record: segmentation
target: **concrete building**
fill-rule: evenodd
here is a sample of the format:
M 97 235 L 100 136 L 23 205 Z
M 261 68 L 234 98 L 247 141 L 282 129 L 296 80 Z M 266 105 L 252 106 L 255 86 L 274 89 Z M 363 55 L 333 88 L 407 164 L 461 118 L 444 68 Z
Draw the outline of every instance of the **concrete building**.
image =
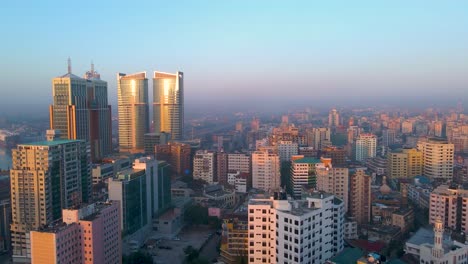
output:
M 144 153 L 154 155 L 155 151 L 155 146 L 158 145 L 164 145 L 168 143 L 170 139 L 170 134 L 165 132 L 158 132 L 156 133 L 148 133 L 144 134 Z
M 235 179 L 235 191 L 239 193 L 247 193 L 249 189 L 248 178 L 249 178 L 249 174 L 245 173 L 240 173 Z
M 90 143 L 91 157 L 93 161 L 99 160 L 112 152 L 111 106 L 108 104 L 107 91 L 107 82 L 100 79 L 100 75 L 94 70 L 94 64 L 91 65 L 91 70 L 86 73 L 83 79 L 71 73 L 71 65 L 69 64 L 68 73 L 62 76 L 53 79 L 52 83 L 53 89 L 53 103 L 50 107 L 50 129 L 61 131 L 60 138 L 73 140 L 77 139 L 86 141 Z
M 327 146 L 329 147 L 322 148 L 321 155 L 323 157 L 327 158 L 331 158 L 334 167 L 342 167 L 346 166 L 346 150 L 343 148 L 338 147 L 334 146 Z
M 280 187 L 280 162 L 278 154 L 269 153 L 268 151 L 256 151 L 252 153 L 252 187 L 255 188 L 266 191 L 275 190 Z
M 371 212 L 371 177 L 366 174 L 364 170 L 359 169 L 350 175 L 350 190 L 349 210 L 350 214 L 354 219 L 357 222 L 358 226 L 366 225 L 370 222 Z
M 144 152 L 144 134 L 149 133 L 149 117 L 148 94 L 148 80 L 146 76 L 146 72 L 132 74 L 118 73 L 117 77 L 118 91 L 118 105 L 119 127 L 119 146 L 120 152 L 128 152 L 133 153 Z
M 175 74 L 155 71 L 153 78 L 153 108 L 154 128 L 156 132 L 165 132 L 170 134 L 173 140 L 183 140 L 184 120 L 184 93 L 183 72 L 176 72 Z
M 315 164 L 316 176 L 316 189 L 323 192 L 330 193 L 334 195 L 338 198 L 342 200 L 344 204 L 345 212 L 349 211 L 348 210 L 348 202 L 349 190 L 348 192 L 349 184 L 349 172 L 348 168 L 336 168 L 332 166 L 332 161 L 328 163 L 326 159 L 322 158 L 320 163 Z
M 336 127 L 340 126 L 340 115 L 338 111 L 334 108 L 330 110 L 328 117 L 328 127 L 332 128 L 336 128 Z
M 423 162 L 423 153 L 415 149 L 401 149 L 403 150 L 398 150 L 388 153 L 387 158 L 387 174 L 391 179 L 404 178 L 411 178 L 422 174 Z
M 417 149 L 422 152 L 423 158 L 423 175 L 428 177 L 432 180 L 436 179 L 443 180 L 452 180 L 453 176 L 454 156 L 454 144 L 449 144 L 446 140 L 433 138 L 429 138 L 418 141 Z
M 298 143 L 294 143 L 291 141 L 279 141 L 277 147 L 278 145 L 278 153 L 280 160 L 280 162 L 289 161 L 290 161 L 292 156 L 298 154 Z
M 439 220 L 435 221 L 433 231 L 427 229 L 421 228 L 405 243 L 405 252 L 413 255 L 419 258 L 419 263 L 440 263 L 451 264 L 464 263 L 468 262 L 468 245 L 450 239 L 450 236 L 444 232 L 444 226 L 442 221 Z
M 237 170 L 241 172 L 242 173 L 246 173 L 250 174 L 251 172 L 251 156 L 247 154 L 241 153 L 232 153 L 228 154 L 228 170 Z
M 357 222 L 348 220 L 345 220 L 344 225 L 344 239 L 358 239 L 358 229 Z
M 167 161 L 170 165 L 174 174 L 178 175 L 188 175 L 191 170 L 191 149 L 190 145 L 182 143 L 176 142 L 170 142 L 166 145 L 155 145 L 155 158 L 158 160 L 162 160 Z
M 307 142 L 308 146 L 313 147 L 317 150 L 320 150 L 324 148 L 332 145 L 331 142 L 331 132 L 330 128 L 312 128 L 311 130 L 307 131 Z
M 468 233 L 468 219 L 464 215 L 468 207 L 468 190 L 453 188 L 453 189 L 446 185 L 441 185 L 432 191 L 430 195 L 429 218 L 429 223 L 434 224 L 438 219 L 441 220 L 444 226 L 458 232 L 463 232 Z
M 396 131 L 392 129 L 386 129 L 382 131 L 382 145 L 386 147 L 387 147 L 394 144 L 396 139 Z
M 332 195 L 321 193 L 313 193 L 303 200 L 291 201 L 287 200 L 284 193 L 275 194 L 275 198 L 251 199 L 248 206 L 249 246 L 248 259 L 250 263 L 324 263 L 344 248 L 344 207 L 343 202 Z
M 29 262 L 31 257 L 29 231 L 48 225 L 62 217 L 62 208 L 77 206 L 82 203 L 91 202 L 91 191 L 92 183 L 90 167 L 90 157 L 89 146 L 82 140 L 67 140 L 59 139 L 50 141 L 38 142 L 18 145 L 12 152 L 12 168 L 10 172 L 12 215 L 11 233 L 13 256 L 14 262 Z
M 213 184 L 213 183 L 217 182 L 216 176 L 216 153 L 211 151 L 204 150 L 200 150 L 195 153 L 193 164 L 193 179 L 199 179 L 203 180 L 209 184 Z
M 302 195 L 304 189 L 311 189 L 316 187 L 317 176 L 316 173 L 316 164 L 320 163 L 320 159 L 310 158 L 306 158 L 302 156 L 298 155 L 293 157 L 291 162 L 290 185 L 291 190 L 289 191 L 294 198 L 299 199 Z
M 217 153 L 217 163 L 216 161 L 217 167 L 217 175 L 218 183 L 224 185 L 228 183 L 228 171 L 229 173 L 228 166 L 228 154 L 222 151 Z
M 113 202 L 92 204 L 76 209 L 63 209 L 63 222 L 37 231 L 31 231 L 31 237 L 32 263 L 87 263 L 85 264 L 100 263 L 110 264 L 117 263 L 121 263 L 122 255 L 121 247 L 120 212 L 120 207 L 118 202 Z
M 12 219 L 11 218 L 11 204 L 9 199 L 3 199 L 5 200 L 0 200 L 0 251 L 1 253 L 10 251 L 11 247 L 11 238 L 10 227 Z
M 376 156 L 377 141 L 377 137 L 375 135 L 371 134 L 360 134 L 355 141 L 354 146 L 354 157 L 356 161 L 358 161 L 362 162 L 369 158 L 372 158 Z
M 220 260 L 228 264 L 234 264 L 239 263 L 239 260 L 243 258 L 247 258 L 248 254 L 248 225 L 247 216 L 242 215 L 230 218 L 224 219 L 222 227 L 222 236 L 220 250 Z

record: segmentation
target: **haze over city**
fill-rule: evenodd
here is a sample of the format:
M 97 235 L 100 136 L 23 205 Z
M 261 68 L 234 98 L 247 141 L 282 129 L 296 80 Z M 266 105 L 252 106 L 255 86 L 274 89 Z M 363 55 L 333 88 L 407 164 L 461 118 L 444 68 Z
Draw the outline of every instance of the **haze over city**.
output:
M 67 73 L 67 57 L 72 59 L 73 74 L 81 75 L 88 70 L 92 61 L 104 80 L 109 82 L 109 102 L 116 106 L 116 73 L 160 70 L 169 71 L 183 70 L 186 74 L 186 102 L 188 109 L 205 106 L 209 104 L 241 109 L 245 107 L 273 109 L 272 104 L 288 106 L 312 104 L 329 107 L 335 105 L 373 105 L 385 103 L 400 105 L 410 103 L 425 106 L 443 106 L 452 104 L 459 100 L 465 101 L 468 84 L 468 3 L 464 1 L 443 2 L 437 1 L 369 1 L 349 2 L 329 1 L 325 2 L 297 1 L 143 1 L 133 5 L 126 2 L 81 1 L 64 4 L 57 1 L 30 1 L 26 9 L 21 1 L 6 1 L 0 11 L 0 26 L 5 38 L 1 45 L 2 60 L 0 67 L 2 77 L 0 107 L 2 113 L 30 113 L 45 109 L 51 101 L 51 78 Z M 255 103 L 260 100 L 266 104 L 260 107 Z

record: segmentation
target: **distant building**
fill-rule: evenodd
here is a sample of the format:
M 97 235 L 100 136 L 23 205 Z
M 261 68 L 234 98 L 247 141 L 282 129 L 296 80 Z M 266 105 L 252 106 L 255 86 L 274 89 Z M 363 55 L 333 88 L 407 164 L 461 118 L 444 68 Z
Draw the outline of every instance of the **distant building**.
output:
M 173 172 L 177 175 L 188 175 L 191 171 L 191 149 L 190 145 L 182 143 L 176 142 L 170 142 L 166 145 L 155 145 L 155 158 L 158 160 L 162 160 L 167 161 L 170 165 Z
M 360 161 L 362 162 L 369 158 L 372 158 L 376 156 L 377 138 L 375 135 L 371 134 L 360 134 L 355 141 L 354 150 L 354 157 L 356 161 Z
M 146 76 L 146 72 L 142 72 L 128 75 L 124 73 L 118 73 L 117 77 L 118 91 L 118 104 L 119 126 L 119 146 L 120 152 L 125 152 L 136 153 L 144 151 L 144 134 L 149 133 L 149 117 L 148 94 L 148 80 Z
M 319 150 L 332 145 L 331 142 L 331 132 L 330 128 L 312 128 L 311 130 L 307 131 L 307 143 L 309 147 L 314 147 L 314 149 Z
M 62 208 L 67 208 L 85 203 L 91 202 L 91 193 L 92 181 L 90 167 L 90 157 L 89 146 L 82 140 L 52 140 L 25 144 L 20 144 L 12 153 L 13 166 L 10 173 L 12 215 L 11 233 L 13 257 L 14 262 L 30 261 L 30 248 L 29 231 L 51 224 L 62 217 Z M 31 188 L 23 188 L 27 183 Z
M 9 199 L 5 199 L 0 201 L 0 252 L 6 252 L 10 251 L 11 247 L 11 238 L 10 227 L 12 219 L 11 218 L 11 204 Z
M 382 145 L 386 147 L 387 147 L 394 144 L 395 143 L 396 135 L 396 131 L 392 129 L 386 129 L 382 131 Z
M 291 160 L 291 156 L 299 154 L 298 153 L 298 144 L 291 141 L 279 141 L 278 144 L 278 153 L 280 160 L 280 162 L 289 161 Z
M 153 113 L 155 132 L 165 132 L 170 134 L 173 140 L 183 140 L 184 120 L 184 93 L 183 72 L 176 72 L 175 74 L 155 71 L 153 78 Z
M 170 139 L 170 134 L 163 132 L 159 132 L 157 133 L 148 133 L 144 134 L 144 153 L 153 155 L 155 152 L 155 146 L 158 145 L 164 145 L 168 143 Z
M 269 153 L 268 151 L 256 151 L 252 153 L 252 187 L 258 189 L 267 191 L 279 189 L 280 185 L 280 162 L 278 154 Z
M 338 198 L 342 200 L 344 204 L 345 212 L 349 211 L 348 210 L 349 182 L 349 172 L 348 168 L 337 168 L 332 166 L 333 160 L 329 163 L 327 159 L 322 158 L 320 163 L 315 164 L 316 176 L 316 189 L 323 192 L 330 193 L 334 195 Z
M 468 220 L 464 215 L 468 208 L 468 190 L 452 188 L 446 185 L 440 185 L 430 193 L 429 223 L 434 224 L 438 220 L 442 221 L 443 225 L 455 231 L 468 233 Z
M 393 151 L 387 154 L 387 174 L 391 179 L 404 178 L 411 178 L 422 174 L 423 160 L 423 153 L 415 149 L 402 149 L 404 150 Z
M 216 154 L 217 153 L 205 150 L 201 150 L 196 152 L 193 163 L 193 179 L 200 179 L 210 184 L 217 182 L 216 176 Z
M 291 164 L 290 183 L 291 193 L 294 198 L 299 199 L 302 195 L 304 189 L 311 189 L 316 187 L 317 179 L 316 168 L 316 164 L 320 163 L 320 159 L 310 158 L 306 158 L 300 155 L 293 157 Z
M 341 167 L 346 166 L 346 150 L 343 148 L 338 147 L 334 146 L 327 146 L 329 147 L 322 148 L 322 157 L 329 158 L 331 158 L 333 166 L 336 167 Z
M 340 126 L 340 116 L 339 112 L 335 109 L 331 109 L 329 113 L 328 120 L 328 126 L 332 128 L 336 128 L 336 127 Z
M 359 169 L 354 172 L 350 177 L 350 191 L 349 210 L 350 214 L 358 224 L 360 226 L 368 224 L 370 222 L 371 210 L 371 177 L 364 172 L 365 171 Z

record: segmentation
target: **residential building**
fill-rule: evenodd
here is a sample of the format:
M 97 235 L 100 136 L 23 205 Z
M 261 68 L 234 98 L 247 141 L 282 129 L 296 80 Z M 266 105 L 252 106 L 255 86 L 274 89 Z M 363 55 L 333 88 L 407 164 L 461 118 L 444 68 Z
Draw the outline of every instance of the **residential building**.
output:
M 294 143 L 291 141 L 279 141 L 277 147 L 278 145 L 278 153 L 280 160 L 280 162 L 290 161 L 292 156 L 298 154 L 298 143 Z
M 464 215 L 468 207 L 468 190 L 456 188 L 451 188 L 446 185 L 441 185 L 432 191 L 430 195 L 429 218 L 429 223 L 434 224 L 438 219 L 441 220 L 444 226 L 458 232 L 463 232 L 468 233 L 468 219 Z
M 328 120 L 328 126 L 332 128 L 336 128 L 336 127 L 340 126 L 340 116 L 339 112 L 335 109 L 331 109 L 329 113 Z
M 119 139 L 119 146 L 120 152 L 125 152 L 136 153 L 144 151 L 144 134 L 149 133 L 149 117 L 148 94 L 148 80 L 146 76 L 146 72 L 132 74 L 118 73 L 117 77 L 118 93 Z
M 222 236 L 220 250 L 220 260 L 227 264 L 234 264 L 239 263 L 240 259 L 244 258 L 246 259 L 248 255 L 248 221 L 247 215 L 243 215 L 239 216 L 235 216 L 231 218 L 224 219 Z
M 346 150 L 343 148 L 338 147 L 334 146 L 327 146 L 329 147 L 324 147 L 321 152 L 321 156 L 327 158 L 331 158 L 334 167 L 342 167 L 346 166 Z
M 304 189 L 311 189 L 316 187 L 317 176 L 316 171 L 316 164 L 320 163 L 320 160 L 313 158 L 308 158 L 298 155 L 291 160 L 290 193 L 294 198 L 299 199 L 302 195 Z
M 317 150 L 320 150 L 324 148 L 332 145 L 331 142 L 331 132 L 330 128 L 311 128 L 313 129 L 307 131 L 307 142 L 308 146 L 313 147 Z
M 361 169 L 357 169 L 356 171 L 351 173 L 350 180 L 350 189 L 349 212 L 359 226 L 365 225 L 370 222 L 371 210 L 371 177 L 365 173 L 365 171 Z
M 183 139 L 184 117 L 184 93 L 183 72 L 176 72 L 175 74 L 155 71 L 153 78 L 153 114 L 155 130 L 157 132 L 165 132 L 170 134 L 173 140 L 179 140 Z
M 436 179 L 443 180 L 452 180 L 453 176 L 454 158 L 454 145 L 448 143 L 445 139 L 430 138 L 419 140 L 417 146 L 418 150 L 422 152 L 423 158 L 423 175 L 427 176 L 432 180 Z
M 83 79 L 71 73 L 71 66 L 69 60 L 69 73 L 53 79 L 52 83 L 53 89 L 53 103 L 50 107 L 50 129 L 61 130 L 61 138 L 73 140 L 77 139 L 84 140 L 90 143 L 91 157 L 93 161 L 99 160 L 112 152 L 111 106 L 108 104 L 107 91 L 107 82 L 100 79 L 100 75 L 94 70 L 94 64 L 91 65 L 91 70 L 86 73 Z
M 12 215 L 11 233 L 13 257 L 14 262 L 29 262 L 31 257 L 30 241 L 29 232 L 50 224 L 62 217 L 62 208 L 67 208 L 91 202 L 92 192 L 91 193 L 92 184 L 89 146 L 83 140 L 72 140 L 56 139 L 52 138 L 48 141 L 38 142 L 18 145 L 12 152 L 12 168 L 10 172 Z
M 266 191 L 270 191 L 278 189 L 280 186 L 280 164 L 279 155 L 271 153 L 267 151 L 256 151 L 252 153 L 252 187 L 255 188 Z
M 393 151 L 388 153 L 387 158 L 387 174 L 391 179 L 404 178 L 411 178 L 422 174 L 423 162 L 423 153 L 415 149 L 410 149 L 405 149 Z
M 217 155 L 217 177 L 219 184 L 223 184 L 224 185 L 228 183 L 228 171 L 229 173 L 228 166 L 228 154 L 224 152 L 218 152 Z
M 372 158 L 376 156 L 377 138 L 375 135 L 371 134 L 360 134 L 355 141 L 354 148 L 354 157 L 356 161 L 358 161 L 362 162 L 369 158 Z
M 295 201 L 287 200 L 284 193 L 277 193 L 271 198 L 254 198 L 249 201 L 248 209 L 249 225 L 248 235 L 249 246 L 248 259 L 249 263 L 324 263 L 344 248 L 344 206 L 342 201 L 329 194 L 316 192 L 311 194 L 304 199 Z
M 387 147 L 394 144 L 395 143 L 396 135 L 396 131 L 392 129 L 384 129 L 382 132 L 382 145 L 386 147 Z
M 162 160 L 167 161 L 170 165 L 174 174 L 178 175 L 188 175 L 191 170 L 191 149 L 190 145 L 182 143 L 176 142 L 170 142 L 166 145 L 155 145 L 155 158 L 158 160 Z
M 322 158 L 320 163 L 315 164 L 316 180 L 317 184 L 315 185 L 317 190 L 332 194 L 343 201 L 345 210 L 346 213 L 348 211 L 349 181 L 349 172 L 348 168 L 338 168 L 332 166 L 333 160 L 329 160 Z
M 216 153 L 211 151 L 201 150 L 196 152 L 193 163 L 193 179 L 199 179 L 203 180 L 209 184 L 213 184 L 213 183 L 217 182 L 216 176 Z

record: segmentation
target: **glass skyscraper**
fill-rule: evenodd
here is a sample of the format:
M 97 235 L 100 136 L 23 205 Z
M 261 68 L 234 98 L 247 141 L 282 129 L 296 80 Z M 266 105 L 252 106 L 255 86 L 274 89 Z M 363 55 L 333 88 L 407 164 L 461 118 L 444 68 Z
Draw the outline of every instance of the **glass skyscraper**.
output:
M 146 72 L 139 72 L 141 73 L 130 74 L 118 73 L 117 77 L 118 85 L 118 105 L 119 127 L 119 144 L 120 152 L 128 152 L 135 153 L 144 151 L 144 134 L 149 132 L 149 127 L 148 84 L 148 80 L 146 77 Z
M 177 72 L 174 74 L 155 71 L 153 79 L 153 108 L 154 128 L 155 132 L 166 132 L 171 134 L 171 140 L 179 140 L 183 139 L 184 115 L 183 75 L 183 72 Z

